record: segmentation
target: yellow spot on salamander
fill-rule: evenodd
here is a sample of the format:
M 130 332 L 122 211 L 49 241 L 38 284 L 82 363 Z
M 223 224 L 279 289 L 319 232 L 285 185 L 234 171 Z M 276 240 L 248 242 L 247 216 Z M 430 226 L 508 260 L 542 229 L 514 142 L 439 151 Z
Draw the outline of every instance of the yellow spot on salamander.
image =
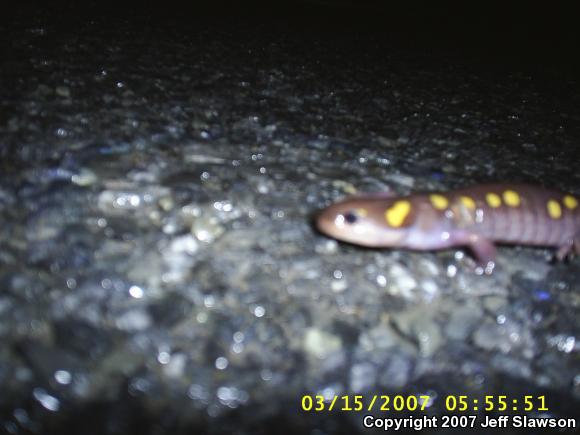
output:
M 516 207 L 520 205 L 520 198 L 519 194 L 512 190 L 507 190 L 503 192 L 503 199 L 506 204 L 511 207 Z
M 359 216 L 364 218 L 368 216 L 368 211 L 366 209 L 362 208 L 357 208 L 356 210 L 356 214 Z
M 476 204 L 474 200 L 470 197 L 466 196 L 461 196 L 460 199 L 461 203 L 467 208 L 471 210 L 475 210 L 476 206 Z
M 431 194 L 430 196 L 430 200 L 432 204 L 436 209 L 441 210 L 445 209 L 448 207 L 449 203 L 448 199 L 444 196 L 439 194 Z
M 409 201 L 405 200 L 399 200 L 394 203 L 390 208 L 385 211 L 385 218 L 388 224 L 393 227 L 400 227 L 403 223 L 405 219 L 408 215 L 411 209 L 411 205 Z
M 566 195 L 563 200 L 564 204 L 567 208 L 572 210 L 578 207 L 578 200 L 574 197 L 570 195 Z
M 546 205 L 549 216 L 554 219 L 559 219 L 562 215 L 562 210 L 560 205 L 557 201 L 553 200 L 549 200 Z
M 501 199 L 497 194 L 493 193 L 487 193 L 485 197 L 487 202 L 490 207 L 495 208 L 499 207 L 501 204 Z

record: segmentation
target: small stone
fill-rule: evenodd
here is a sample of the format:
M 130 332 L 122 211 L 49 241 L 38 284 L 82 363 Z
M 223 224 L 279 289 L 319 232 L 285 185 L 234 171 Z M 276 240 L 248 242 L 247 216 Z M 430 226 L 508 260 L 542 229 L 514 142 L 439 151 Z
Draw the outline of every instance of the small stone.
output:
M 319 359 L 323 359 L 327 357 L 331 354 L 338 351 L 342 348 L 342 342 L 340 337 L 334 335 L 315 328 L 310 328 L 306 330 L 303 344 L 305 351 L 312 356 Z
M 88 186 L 93 184 L 97 181 L 97 177 L 95 173 L 88 169 L 82 168 L 78 174 L 72 174 L 71 181 L 75 184 L 81 186 Z
M 57 86 L 55 90 L 56 95 L 57 95 L 64 98 L 70 98 L 71 95 L 70 88 L 66 86 Z

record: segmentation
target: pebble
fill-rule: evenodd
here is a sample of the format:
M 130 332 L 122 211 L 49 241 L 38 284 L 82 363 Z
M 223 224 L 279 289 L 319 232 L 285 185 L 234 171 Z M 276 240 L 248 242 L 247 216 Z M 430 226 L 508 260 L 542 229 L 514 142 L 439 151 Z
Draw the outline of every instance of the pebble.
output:
M 333 353 L 339 351 L 342 347 L 342 341 L 339 337 L 316 328 L 310 328 L 305 331 L 303 346 L 306 353 L 315 358 L 322 359 L 329 357 Z

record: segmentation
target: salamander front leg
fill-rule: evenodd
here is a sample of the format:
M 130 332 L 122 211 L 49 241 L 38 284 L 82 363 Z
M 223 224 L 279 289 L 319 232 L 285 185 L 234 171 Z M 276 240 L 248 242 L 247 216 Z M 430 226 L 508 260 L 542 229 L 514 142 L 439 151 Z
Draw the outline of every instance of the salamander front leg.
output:
M 557 261 L 562 261 L 567 258 L 571 258 L 575 254 L 580 256 L 580 233 L 577 233 L 573 238 L 569 239 L 566 243 L 559 247 L 556 256 Z
M 472 237 L 471 243 L 469 243 L 469 247 L 475 258 L 478 264 L 476 269 L 476 273 L 490 275 L 493 271 L 495 267 L 496 247 L 490 240 L 479 236 Z
M 470 233 L 458 233 L 453 236 L 454 243 L 468 246 L 474 257 L 476 262 L 476 268 L 475 270 L 477 274 L 485 274 L 490 275 L 493 271 L 495 266 L 496 246 L 488 239 L 479 235 Z

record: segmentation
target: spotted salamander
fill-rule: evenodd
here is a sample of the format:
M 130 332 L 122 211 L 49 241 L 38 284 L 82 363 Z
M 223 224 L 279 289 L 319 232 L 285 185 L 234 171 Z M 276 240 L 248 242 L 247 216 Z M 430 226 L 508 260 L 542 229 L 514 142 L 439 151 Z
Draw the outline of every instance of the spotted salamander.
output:
M 496 251 L 494 243 L 533 245 L 559 248 L 556 255 L 559 261 L 574 253 L 580 253 L 580 209 L 578 199 L 571 195 L 554 190 L 523 184 L 499 184 L 482 184 L 452 191 L 415 194 L 399 197 L 386 193 L 353 196 L 331 205 L 320 212 L 316 219 L 317 228 L 323 233 L 338 240 L 369 247 L 406 248 L 416 250 L 435 250 L 458 246 L 465 246 L 470 248 L 480 266 L 487 272 L 493 270 Z

